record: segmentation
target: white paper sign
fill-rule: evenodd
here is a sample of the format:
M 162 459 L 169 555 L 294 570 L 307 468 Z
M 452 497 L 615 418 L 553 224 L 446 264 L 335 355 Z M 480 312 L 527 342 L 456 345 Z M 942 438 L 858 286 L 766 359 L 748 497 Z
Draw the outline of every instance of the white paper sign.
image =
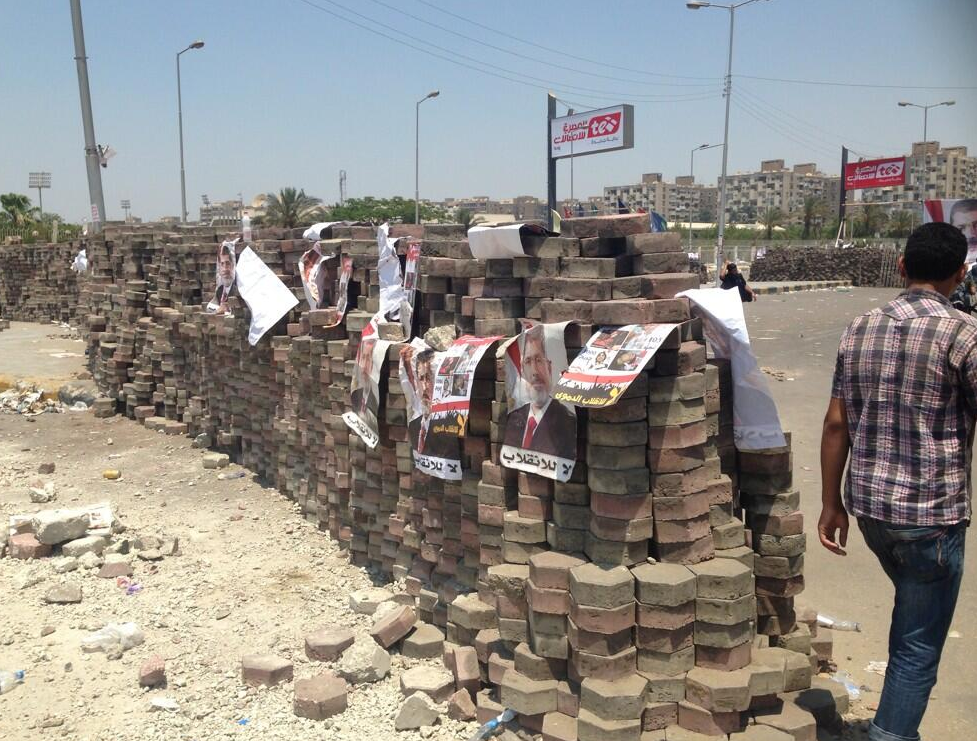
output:
M 400 262 L 396 249 L 396 243 L 398 239 L 389 239 L 389 224 L 385 223 L 379 227 L 377 232 L 378 252 L 378 263 L 377 268 L 380 287 L 380 312 L 385 319 L 398 319 L 401 301 L 406 299 L 406 294 L 404 290 Z
M 520 257 L 525 256 L 520 236 L 521 224 L 510 224 L 497 227 L 475 226 L 468 230 L 469 247 L 475 259 L 490 259 Z
M 237 263 L 236 274 L 237 285 L 241 296 L 248 305 L 252 317 L 248 340 L 252 346 L 256 345 L 263 335 L 300 302 L 291 291 L 248 246 L 242 253 Z
M 702 315 L 704 331 L 716 357 L 730 360 L 734 395 L 734 440 L 736 447 L 742 450 L 760 450 L 785 446 L 786 442 L 775 403 L 770 393 L 766 378 L 759 367 L 751 346 L 741 300 L 737 291 L 712 288 L 690 290 L 680 293 L 676 297 L 686 297 L 699 308 Z

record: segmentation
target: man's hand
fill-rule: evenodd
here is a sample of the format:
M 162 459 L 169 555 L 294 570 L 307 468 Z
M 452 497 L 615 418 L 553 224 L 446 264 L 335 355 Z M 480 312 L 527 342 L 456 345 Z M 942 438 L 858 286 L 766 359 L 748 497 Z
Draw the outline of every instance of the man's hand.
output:
M 827 549 L 835 554 L 844 556 L 848 554 L 845 549 L 849 527 L 849 519 L 848 514 L 843 507 L 829 506 L 823 506 L 818 523 L 818 533 L 821 544 Z

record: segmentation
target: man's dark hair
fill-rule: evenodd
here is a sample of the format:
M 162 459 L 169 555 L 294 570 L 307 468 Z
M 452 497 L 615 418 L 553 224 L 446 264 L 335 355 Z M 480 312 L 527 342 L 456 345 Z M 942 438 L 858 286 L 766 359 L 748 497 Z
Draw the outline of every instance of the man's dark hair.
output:
M 948 218 L 951 223 L 952 223 L 953 218 L 958 211 L 977 211 L 977 198 L 971 198 L 969 199 L 962 199 L 955 202 L 951 208 Z
M 736 263 L 732 263 L 727 266 L 727 272 L 731 272 L 736 273 L 738 270 Z
M 967 252 L 967 241 L 962 232 L 948 223 L 936 222 L 922 225 L 913 231 L 907 240 L 903 258 L 907 276 L 911 280 L 925 280 L 942 281 L 952 277 L 964 263 Z

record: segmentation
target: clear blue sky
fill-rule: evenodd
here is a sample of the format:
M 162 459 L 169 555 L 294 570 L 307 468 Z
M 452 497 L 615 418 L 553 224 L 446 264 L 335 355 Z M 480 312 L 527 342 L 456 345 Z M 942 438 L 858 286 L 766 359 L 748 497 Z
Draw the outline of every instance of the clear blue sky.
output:
M 207 47 L 182 55 L 188 206 L 194 218 L 204 192 L 217 201 L 294 185 L 331 203 L 338 199 L 338 170 L 347 170 L 349 196 L 413 194 L 414 102 L 433 88 L 442 96 L 421 106 L 421 197 L 545 195 L 545 89 L 577 104 L 635 103 L 635 149 L 575 160 L 575 196 L 598 195 L 604 185 L 636 182 L 643 172 L 662 171 L 668 180 L 687 172 L 690 147 L 722 141 L 723 101 L 720 95 L 727 46 L 728 12 L 716 9 L 686 10 L 683 0 L 621 0 L 617 3 L 442 0 L 124 0 L 84 0 L 83 7 L 97 140 L 119 151 L 102 175 L 108 216 L 121 219 L 120 199 L 131 199 L 133 214 L 147 219 L 180 213 L 175 53 L 199 37 Z M 763 158 L 784 158 L 789 164 L 812 161 L 836 174 L 842 142 L 865 154 L 900 154 L 922 136 L 922 111 L 896 107 L 901 98 L 925 104 L 955 98 L 957 106 L 930 111 L 929 138 L 977 150 L 977 91 L 812 85 L 749 79 L 740 75 L 887 85 L 977 86 L 977 2 L 970 0 L 764 0 L 737 11 L 729 171 L 756 169 Z M 0 192 L 27 192 L 28 171 L 52 171 L 54 188 L 45 192 L 45 208 L 77 222 L 88 212 L 83 143 L 68 0 L 6 1 L 0 26 Z M 697 156 L 696 178 L 714 183 L 720 170 L 721 148 Z M 343 14 L 342 5 L 366 17 L 346 16 L 391 38 L 349 24 L 313 6 Z M 569 164 L 559 163 L 559 197 L 569 196 Z M 448 60 L 494 69 L 527 85 L 478 72 Z M 400 44 L 393 37 L 449 59 L 441 59 Z M 524 43 L 488 29 L 496 29 L 534 43 Z

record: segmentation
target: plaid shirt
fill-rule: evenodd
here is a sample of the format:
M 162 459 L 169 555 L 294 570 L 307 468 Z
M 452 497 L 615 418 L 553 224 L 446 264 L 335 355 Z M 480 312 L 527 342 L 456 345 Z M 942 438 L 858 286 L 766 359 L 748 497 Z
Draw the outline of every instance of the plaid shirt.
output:
M 953 524 L 971 518 L 971 453 L 977 405 L 977 321 L 954 309 L 946 298 L 930 290 L 906 291 L 890 303 L 856 318 L 844 333 L 839 348 L 831 396 L 844 400 L 851 443 L 851 456 L 845 490 L 845 505 L 850 513 L 896 524 L 924 526 Z

